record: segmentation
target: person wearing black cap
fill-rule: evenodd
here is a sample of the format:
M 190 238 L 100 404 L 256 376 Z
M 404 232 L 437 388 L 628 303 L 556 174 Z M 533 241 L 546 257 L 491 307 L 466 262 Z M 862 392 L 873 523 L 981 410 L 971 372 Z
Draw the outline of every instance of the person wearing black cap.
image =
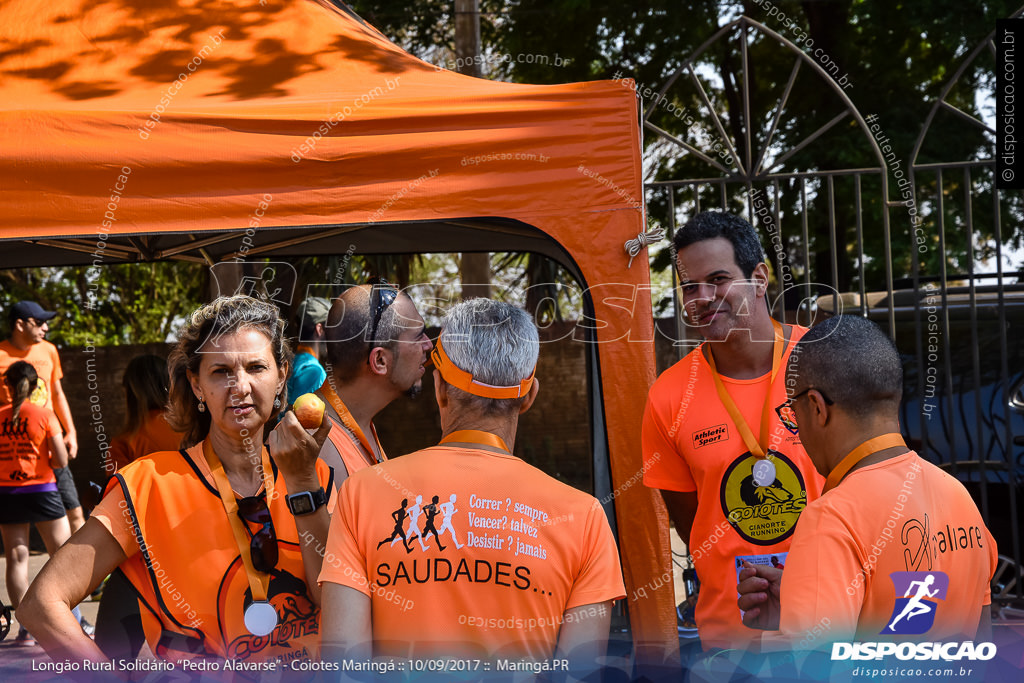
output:
M 78 451 L 77 436 L 69 405 L 61 384 L 63 374 L 57 348 L 45 339 L 49 321 L 56 317 L 56 312 L 44 310 L 38 303 L 31 301 L 20 301 L 12 307 L 8 316 L 11 330 L 10 339 L 0 342 L 0 373 L 5 373 L 8 367 L 19 360 L 27 361 L 35 368 L 40 382 L 28 400 L 33 403 L 54 411 L 64 430 L 64 441 L 69 460 L 75 459 Z M 84 524 L 84 517 L 71 474 L 66 467 L 55 472 L 73 534 Z M 6 388 L 0 382 L 0 406 L 10 404 L 12 399 Z
M 48 322 L 57 316 L 56 312 L 45 310 L 35 301 L 19 301 L 10 308 L 8 319 L 11 331 L 8 339 L 0 342 L 0 375 L 4 375 L 10 366 L 19 361 L 25 361 L 32 365 L 38 376 L 38 384 L 27 399 L 30 403 L 52 410 L 56 415 L 64 431 L 63 440 L 69 461 L 77 456 L 78 448 L 76 431 L 67 399 L 63 390 L 61 381 L 63 374 L 57 347 L 44 339 L 49 328 Z M 73 478 L 68 467 L 54 468 L 58 489 L 66 511 L 72 535 L 86 522 Z M 0 407 L 12 404 L 12 397 L 5 383 L 0 380 Z M 83 627 L 91 634 L 92 626 L 83 620 Z

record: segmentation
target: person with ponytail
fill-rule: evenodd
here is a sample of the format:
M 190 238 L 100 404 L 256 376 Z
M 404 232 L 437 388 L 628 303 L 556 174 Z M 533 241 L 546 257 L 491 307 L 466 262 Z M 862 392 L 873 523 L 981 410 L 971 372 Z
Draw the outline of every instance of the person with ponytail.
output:
M 53 468 L 66 467 L 68 458 L 59 421 L 53 411 L 35 404 L 28 400 L 38 381 L 37 372 L 29 362 L 17 361 L 9 367 L 4 376 L 4 382 L 13 402 L 0 408 L 0 525 L 6 560 L 6 579 L 9 598 L 13 607 L 17 608 L 29 586 L 29 544 L 30 524 L 35 524 L 51 557 L 72 534 L 57 484 Z M 26 646 L 36 643 L 22 626 L 15 642 Z

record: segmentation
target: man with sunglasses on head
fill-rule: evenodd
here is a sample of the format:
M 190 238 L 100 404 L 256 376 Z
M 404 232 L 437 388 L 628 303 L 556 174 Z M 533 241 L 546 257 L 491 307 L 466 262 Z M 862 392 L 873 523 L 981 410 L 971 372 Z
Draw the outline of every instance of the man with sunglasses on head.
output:
M 556 480 L 512 455 L 520 416 L 533 405 L 540 384 L 534 377 L 539 349 L 537 328 L 525 312 L 506 303 L 473 298 L 451 307 L 433 353 L 435 391 L 442 432 L 440 444 L 353 474 L 341 488 L 320 579 L 325 595 L 322 629 L 325 660 L 365 662 L 376 656 L 427 658 L 444 656 L 484 660 L 480 671 L 495 670 L 494 658 L 526 667 L 513 670 L 539 672 L 555 658 L 592 670 L 603 655 L 609 632 L 612 602 L 625 596 L 618 555 L 605 512 L 595 498 Z M 425 500 L 423 528 L 416 527 L 402 509 L 415 496 Z M 426 545 L 384 543 L 404 523 L 407 536 L 419 535 Z M 444 515 L 437 532 L 432 519 Z
M 76 459 L 78 450 L 77 435 L 70 408 L 61 383 L 63 373 L 58 352 L 55 346 L 45 339 L 51 320 L 57 316 L 56 312 L 44 310 L 38 303 L 31 301 L 19 301 L 11 307 L 8 317 L 11 330 L 10 337 L 0 343 L 0 377 L 16 361 L 27 361 L 35 368 L 39 378 L 38 387 L 28 399 L 34 404 L 53 410 L 64 429 L 64 441 L 69 460 Z M 72 533 L 78 530 L 85 522 L 83 511 L 69 467 L 54 469 L 63 502 L 67 513 Z M 0 406 L 11 403 L 11 398 L 5 386 L 0 381 Z
M 779 420 L 773 408 L 786 399 L 783 368 L 792 347 L 807 329 L 773 321 L 766 302 L 769 273 L 755 229 L 741 218 L 722 212 L 709 211 L 697 214 L 677 232 L 673 243 L 684 313 L 689 323 L 704 335 L 706 341 L 661 375 L 650 390 L 642 428 L 645 485 L 661 490 L 672 522 L 691 553 L 700 584 L 695 617 L 703 650 L 742 648 L 757 634 L 743 624 L 735 602 L 735 581 L 742 562 L 769 564 L 772 556 L 783 562 L 802 507 L 819 495 L 821 483 L 797 436 Z
M 425 324 L 410 296 L 381 279 L 373 284 L 351 287 L 333 301 L 326 325 L 327 377 L 318 393 L 324 400 L 333 426 L 320 454 L 321 459 L 334 468 L 337 485 L 360 469 L 385 461 L 387 457 L 377 437 L 372 419 L 390 403 L 403 395 L 414 397 L 422 390 L 422 378 L 432 345 L 425 332 Z
M 835 641 L 950 640 L 988 641 L 990 633 L 990 582 L 999 562 L 996 545 L 971 497 L 961 483 L 908 448 L 899 430 L 899 408 L 903 386 L 902 364 L 896 347 L 875 323 L 856 316 L 837 316 L 814 327 L 800 340 L 789 361 L 786 382 L 790 397 L 779 409 L 787 421 L 792 422 L 817 470 L 826 478 L 823 494 L 803 511 L 784 569 L 748 565 L 740 571 L 738 607 L 745 611 L 744 624 L 782 632 L 765 634 L 763 642 L 802 648 Z

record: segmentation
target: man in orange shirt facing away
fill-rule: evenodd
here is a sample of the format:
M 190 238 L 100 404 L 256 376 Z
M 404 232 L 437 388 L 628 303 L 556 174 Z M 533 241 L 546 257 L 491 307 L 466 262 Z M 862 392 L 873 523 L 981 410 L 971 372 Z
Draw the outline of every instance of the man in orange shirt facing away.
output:
M 744 622 L 752 627 L 782 630 L 763 639 L 814 646 L 827 641 L 956 640 L 986 640 L 990 630 L 990 582 L 998 563 L 996 545 L 970 495 L 958 481 L 907 448 L 899 431 L 898 412 L 903 386 L 902 366 L 896 347 L 874 323 L 856 316 L 838 316 L 810 329 L 793 352 L 786 376 L 790 399 L 779 407 L 783 418 L 795 425 L 818 471 L 827 477 L 823 494 L 802 512 L 784 569 L 747 566 L 740 573 L 738 606 L 745 611 Z
M 414 397 L 422 390 L 422 378 L 432 344 L 426 334 L 424 322 L 410 297 L 382 280 L 376 284 L 351 287 L 333 301 L 326 325 L 327 377 L 318 393 L 326 404 L 333 426 L 319 457 L 334 469 L 337 487 L 355 471 L 387 460 L 373 424 L 373 418 L 390 403 L 403 395 Z M 289 395 L 290 402 L 299 397 Z
M 524 311 L 497 301 L 474 298 L 451 308 L 433 354 L 435 390 L 443 435 L 440 444 L 353 474 L 341 488 L 320 577 L 325 595 L 322 628 L 325 659 L 351 658 L 361 662 L 378 655 L 420 658 L 442 656 L 521 661 L 532 668 L 554 658 L 570 660 L 574 672 L 593 669 L 606 649 L 612 602 L 625 596 L 617 549 L 605 513 L 595 497 L 561 483 L 512 455 L 519 415 L 529 409 L 539 391 L 535 371 L 539 347 L 537 329 Z M 423 506 L 422 521 L 412 522 L 412 505 Z
M 780 324 L 771 318 L 766 302 L 768 271 L 757 235 L 749 223 L 725 212 L 702 212 L 691 219 L 673 238 L 684 310 L 690 325 L 699 328 L 707 341 L 662 374 L 650 390 L 642 428 L 645 485 L 662 490 L 671 520 L 691 553 L 701 585 L 695 614 L 702 648 L 743 648 L 759 634 L 742 624 L 735 591 L 737 568 L 745 561 L 769 564 L 771 556 L 783 563 L 801 509 L 818 496 L 822 482 L 796 436 L 778 418 L 773 408 L 786 399 L 783 367 L 795 342 L 807 331 L 802 327 Z
M 77 436 L 69 405 L 61 384 L 63 374 L 57 349 L 53 344 L 45 340 L 49 321 L 56 317 L 56 312 L 46 311 L 34 301 L 21 301 L 12 306 L 8 316 L 11 332 L 9 339 L 0 343 L 0 376 L 15 362 L 22 360 L 29 362 L 35 369 L 40 380 L 38 386 L 29 399 L 32 403 L 54 411 L 64 430 L 63 437 L 69 460 L 76 459 L 78 450 Z M 68 467 L 54 469 L 62 500 L 66 509 L 72 533 L 76 532 L 84 523 L 84 516 L 72 476 Z M 11 396 L 0 382 L 0 405 L 11 404 Z

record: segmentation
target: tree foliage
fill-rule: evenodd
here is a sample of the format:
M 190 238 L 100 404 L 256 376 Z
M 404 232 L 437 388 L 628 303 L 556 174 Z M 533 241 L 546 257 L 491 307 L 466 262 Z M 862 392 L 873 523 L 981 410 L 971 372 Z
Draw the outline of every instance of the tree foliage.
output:
M 207 268 L 177 261 L 139 264 L 121 264 L 98 267 L 58 267 L 0 270 L 0 309 L 7 311 L 14 302 L 29 299 L 59 314 L 51 323 L 48 338 L 58 346 L 137 344 L 167 341 L 185 315 L 195 309 L 204 298 L 207 282 Z

